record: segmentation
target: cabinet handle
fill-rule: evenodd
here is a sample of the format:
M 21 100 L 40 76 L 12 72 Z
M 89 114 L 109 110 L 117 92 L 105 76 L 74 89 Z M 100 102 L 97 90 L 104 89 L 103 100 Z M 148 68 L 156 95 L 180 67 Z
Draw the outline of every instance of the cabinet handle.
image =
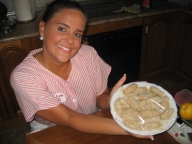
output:
M 145 33 L 148 34 L 148 24 L 146 27 Z

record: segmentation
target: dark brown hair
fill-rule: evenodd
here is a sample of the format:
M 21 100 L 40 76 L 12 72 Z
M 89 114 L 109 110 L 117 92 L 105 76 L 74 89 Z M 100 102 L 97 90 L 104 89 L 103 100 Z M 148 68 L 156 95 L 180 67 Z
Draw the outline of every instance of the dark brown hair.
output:
M 84 10 L 80 5 L 80 4 L 74 1 L 66 0 L 54 0 L 54 1 L 47 5 L 46 9 L 44 13 L 44 16 L 42 17 L 42 21 L 46 22 L 45 23 L 49 21 L 54 15 L 62 10 L 67 9 L 74 9 L 79 11 L 82 12 L 82 13 L 85 17 L 87 22 L 87 16 Z

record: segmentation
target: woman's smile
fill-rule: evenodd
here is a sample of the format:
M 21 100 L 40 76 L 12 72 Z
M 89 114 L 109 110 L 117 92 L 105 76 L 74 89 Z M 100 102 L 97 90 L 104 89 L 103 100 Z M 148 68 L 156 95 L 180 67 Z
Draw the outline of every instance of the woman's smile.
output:
M 67 48 L 61 45 L 58 45 L 59 48 L 64 52 L 68 53 L 72 50 L 69 48 Z

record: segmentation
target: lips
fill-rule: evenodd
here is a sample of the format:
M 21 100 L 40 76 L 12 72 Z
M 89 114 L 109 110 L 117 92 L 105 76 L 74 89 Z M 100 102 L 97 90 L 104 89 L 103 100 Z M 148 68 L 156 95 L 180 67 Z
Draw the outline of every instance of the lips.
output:
M 71 51 L 70 50 L 70 48 L 67 48 L 61 45 L 58 45 L 58 47 L 67 52 Z

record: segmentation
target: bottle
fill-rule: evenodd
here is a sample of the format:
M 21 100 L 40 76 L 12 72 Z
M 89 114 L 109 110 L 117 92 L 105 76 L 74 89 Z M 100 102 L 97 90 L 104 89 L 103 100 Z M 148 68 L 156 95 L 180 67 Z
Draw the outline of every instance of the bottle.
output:
M 152 0 L 142 0 L 142 7 L 146 9 L 152 9 Z

